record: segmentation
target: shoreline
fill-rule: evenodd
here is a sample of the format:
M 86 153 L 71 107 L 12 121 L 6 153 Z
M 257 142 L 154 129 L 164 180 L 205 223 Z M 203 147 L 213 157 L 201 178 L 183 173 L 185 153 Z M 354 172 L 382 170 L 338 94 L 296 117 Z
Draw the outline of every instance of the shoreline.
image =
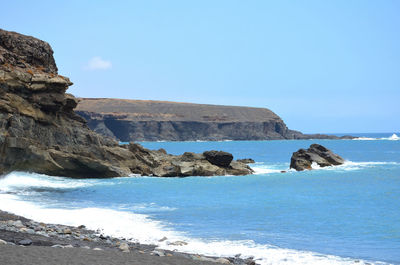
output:
M 47 264 L 144 264 L 202 264 L 206 265 L 217 264 L 256 265 L 256 262 L 252 258 L 242 259 L 238 255 L 234 257 L 214 257 L 160 249 L 155 245 L 149 245 L 132 242 L 124 238 L 117 238 L 104 235 L 97 231 L 87 230 L 84 225 L 77 227 L 55 224 L 48 224 L 36 222 L 30 219 L 0 210 L 0 254 L 0 263 L 3 264 L 15 265 L 28 263 L 32 265 Z M 177 241 L 177 245 L 186 243 Z

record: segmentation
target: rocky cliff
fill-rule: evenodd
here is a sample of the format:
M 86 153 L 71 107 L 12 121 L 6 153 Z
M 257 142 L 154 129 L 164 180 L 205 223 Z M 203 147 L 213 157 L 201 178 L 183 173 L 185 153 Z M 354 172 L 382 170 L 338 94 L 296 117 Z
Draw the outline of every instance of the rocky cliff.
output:
M 327 138 L 338 138 L 334 136 L 320 135 L 305 135 L 297 131 L 289 130 L 283 120 L 269 109 L 245 107 L 225 106 L 157 101 L 95 98 L 80 98 L 76 112 L 86 119 L 90 128 L 101 134 L 106 135 L 123 142 L 134 141 L 156 141 L 161 140 L 172 141 L 217 140 L 261 140 Z
M 48 43 L 29 36 L 6 31 L 0 29 L 0 175 L 15 170 L 29 171 L 57 176 L 80 177 L 110 177 L 127 176 L 132 173 L 144 175 L 165 176 L 214 175 L 232 174 L 236 175 L 252 173 L 251 169 L 243 163 L 233 161 L 222 166 L 212 161 L 224 160 L 223 155 L 218 153 L 220 157 L 215 160 L 210 160 L 203 154 L 186 153 L 181 156 L 168 155 L 164 150 L 152 151 L 133 143 L 121 146 L 114 140 L 99 135 L 88 128 L 86 121 L 74 112 L 77 102 L 75 97 L 64 92 L 73 84 L 69 79 L 58 74 L 52 49 Z

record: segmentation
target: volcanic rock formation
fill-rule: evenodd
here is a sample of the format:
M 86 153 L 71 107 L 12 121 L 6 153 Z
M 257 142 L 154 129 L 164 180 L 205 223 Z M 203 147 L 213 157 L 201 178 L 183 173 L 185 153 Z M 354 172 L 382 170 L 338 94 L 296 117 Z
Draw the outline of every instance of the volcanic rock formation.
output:
M 181 156 L 168 155 L 164 150 L 152 151 L 133 143 L 121 146 L 113 139 L 101 136 L 89 129 L 85 120 L 74 112 L 77 102 L 75 97 L 65 92 L 72 83 L 68 78 L 58 75 L 52 49 L 48 43 L 32 37 L 6 31 L 0 29 L 0 175 L 15 170 L 34 172 L 57 176 L 78 177 L 112 177 L 127 176 L 131 174 L 152 175 L 156 176 L 223 175 L 227 174 L 234 175 L 249 174 L 253 172 L 246 164 L 234 161 L 220 166 L 208 161 L 204 155 L 200 154 L 186 153 Z
M 321 145 L 317 144 L 313 144 L 307 149 L 299 149 L 298 151 L 294 152 L 291 158 L 290 168 L 293 168 L 298 171 L 302 171 L 306 169 L 312 169 L 312 163 L 316 163 L 318 166 L 323 167 L 343 164 L 345 161 L 343 158 Z
M 217 151 L 213 150 L 211 151 L 207 151 L 203 153 L 203 154 L 207 161 L 208 161 L 213 164 L 218 166 L 225 167 L 229 166 L 233 158 L 232 154 L 222 151 Z

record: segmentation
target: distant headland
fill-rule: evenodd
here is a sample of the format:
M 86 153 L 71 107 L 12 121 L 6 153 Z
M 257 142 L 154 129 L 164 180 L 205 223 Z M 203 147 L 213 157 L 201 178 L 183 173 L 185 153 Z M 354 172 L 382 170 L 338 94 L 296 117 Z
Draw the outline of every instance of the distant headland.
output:
M 338 137 L 333 135 L 313 134 L 305 134 L 288 128 L 282 119 L 272 111 L 266 108 L 262 108 L 231 106 L 200 104 L 161 101 L 116 99 L 103 98 L 80 98 L 77 106 L 76 112 L 88 121 L 88 126 L 93 130 L 103 135 L 108 136 L 123 142 L 136 141 L 191 141 L 252 140 L 333 139 L 353 139 L 349 136 Z

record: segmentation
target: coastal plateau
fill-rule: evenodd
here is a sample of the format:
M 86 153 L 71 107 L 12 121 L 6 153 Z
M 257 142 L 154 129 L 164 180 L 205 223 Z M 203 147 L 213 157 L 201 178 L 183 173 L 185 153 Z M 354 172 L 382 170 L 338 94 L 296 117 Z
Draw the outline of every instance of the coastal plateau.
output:
M 289 129 L 281 118 L 269 109 L 259 108 L 184 103 L 161 101 L 137 100 L 98 98 L 80 98 L 76 109 L 77 113 L 86 119 L 90 128 L 95 131 L 123 142 L 136 141 L 195 141 L 246 140 L 273 140 L 296 139 L 339 139 L 335 135 L 305 134 Z

